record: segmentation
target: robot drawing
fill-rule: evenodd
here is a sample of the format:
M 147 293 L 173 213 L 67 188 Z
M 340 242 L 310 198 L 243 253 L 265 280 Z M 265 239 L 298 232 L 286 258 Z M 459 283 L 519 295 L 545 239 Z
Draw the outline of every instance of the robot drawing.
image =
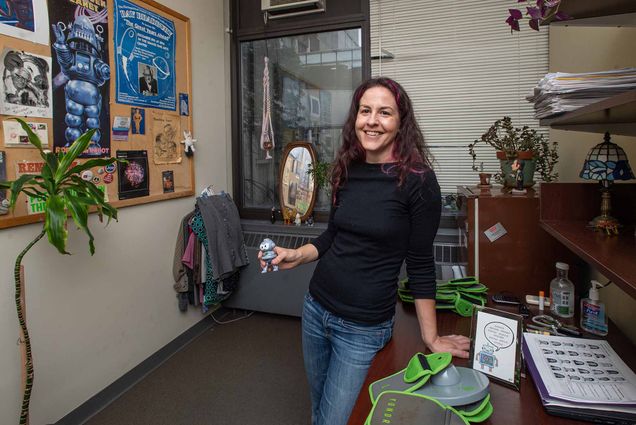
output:
M 271 264 L 272 260 L 278 256 L 274 250 L 276 246 L 274 242 L 270 238 L 265 238 L 261 243 L 259 248 L 262 253 L 261 259 L 266 262 L 266 263 L 261 272 L 261 273 L 265 273 L 269 270 L 274 271 L 278 271 L 278 266 Z
M 97 129 L 92 138 L 88 150 L 89 155 L 96 156 L 101 154 L 100 116 L 102 104 L 102 97 L 99 89 L 110 77 L 110 66 L 101 59 L 102 50 L 101 45 L 104 39 L 96 34 L 94 26 L 87 16 L 81 15 L 76 17 L 68 32 L 68 38 L 65 38 L 64 25 L 60 23 L 52 26 L 56 39 L 53 45 L 61 71 L 68 80 L 65 86 L 66 123 L 65 138 L 67 147 L 85 131 L 91 129 Z
M 494 353 L 494 347 L 488 344 L 482 345 L 482 351 L 478 352 L 475 359 L 478 361 L 482 370 L 484 369 L 484 366 L 488 367 L 490 373 L 493 369 L 493 368 L 498 366 L 498 361 Z

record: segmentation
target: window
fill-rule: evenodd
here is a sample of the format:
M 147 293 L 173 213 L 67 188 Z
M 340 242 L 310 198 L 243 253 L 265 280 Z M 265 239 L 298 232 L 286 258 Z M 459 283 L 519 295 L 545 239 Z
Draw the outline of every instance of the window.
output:
M 527 125 L 547 136 L 547 128 L 539 129 L 538 121 L 533 118 L 533 105 L 524 98 L 548 71 L 548 27 L 542 27 L 538 33 L 525 26 L 520 32 L 512 34 L 505 22 L 511 2 L 507 0 L 485 0 L 480 2 L 424 0 L 370 0 L 371 56 L 380 58 L 372 61 L 372 76 L 384 75 L 395 79 L 404 86 L 413 102 L 416 115 L 430 149 L 435 158 L 434 168 L 443 191 L 455 194 L 457 185 L 474 185 L 479 182 L 477 172 L 472 171 L 472 159 L 468 153 L 467 145 L 480 137 L 496 120 L 508 114 L 517 128 Z M 477 154 L 486 171 L 497 172 L 500 168 L 493 149 L 481 146 Z
M 281 155 L 287 143 L 301 141 L 312 142 L 319 161 L 332 162 L 340 144 L 340 134 L 348 109 L 353 91 L 362 81 L 362 28 L 347 29 L 256 40 L 244 41 L 239 44 L 240 71 L 238 93 L 240 100 L 239 123 L 240 127 L 239 202 L 242 212 L 246 210 L 269 210 L 273 207 L 279 208 L 278 180 Z M 263 119 L 264 77 L 265 57 L 268 57 L 271 124 L 274 136 L 274 146 L 270 153 L 272 159 L 266 159 L 266 152 L 260 146 Z M 314 208 L 314 212 L 328 212 L 330 200 L 325 192 L 320 191 Z

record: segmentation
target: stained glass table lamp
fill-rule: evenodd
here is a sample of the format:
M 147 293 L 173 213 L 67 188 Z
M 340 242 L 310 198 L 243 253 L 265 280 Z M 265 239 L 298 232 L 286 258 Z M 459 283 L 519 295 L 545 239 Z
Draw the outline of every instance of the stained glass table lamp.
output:
M 590 150 L 580 173 L 580 177 L 587 180 L 598 180 L 601 186 L 601 214 L 593 219 L 589 224 L 596 229 L 603 230 L 610 234 L 618 232 L 619 223 L 617 219 L 611 216 L 610 188 L 612 183 L 617 180 L 629 180 L 635 178 L 630 166 L 626 155 L 623 149 L 616 144 L 610 141 L 610 134 L 606 132 L 604 138 L 604 142 L 596 145 Z

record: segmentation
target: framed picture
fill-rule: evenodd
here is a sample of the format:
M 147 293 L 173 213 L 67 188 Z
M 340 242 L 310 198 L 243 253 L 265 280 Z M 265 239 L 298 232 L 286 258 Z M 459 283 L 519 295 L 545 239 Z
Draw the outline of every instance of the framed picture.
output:
M 476 306 L 472 318 L 470 359 L 469 366 L 484 373 L 494 380 L 518 390 L 520 386 L 521 360 L 521 344 L 523 317 L 519 315 L 486 307 Z

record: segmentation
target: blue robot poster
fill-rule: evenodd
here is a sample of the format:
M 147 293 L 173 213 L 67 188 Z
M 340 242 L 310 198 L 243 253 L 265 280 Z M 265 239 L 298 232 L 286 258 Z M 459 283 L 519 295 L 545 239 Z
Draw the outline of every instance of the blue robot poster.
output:
M 115 48 L 116 76 L 116 102 L 126 104 L 175 111 L 176 107 L 175 52 L 176 37 L 174 23 L 170 20 L 158 14 L 126 0 L 115 0 L 114 7 Z
M 89 146 L 81 157 L 110 157 L 110 132 L 109 105 L 110 97 L 109 82 L 111 74 L 108 47 L 108 18 L 106 0 L 90 0 L 81 2 L 83 6 L 78 6 L 74 0 L 49 0 L 48 5 L 49 12 L 53 78 L 53 123 L 54 147 L 56 152 L 65 150 L 82 134 L 91 129 L 96 129 Z

